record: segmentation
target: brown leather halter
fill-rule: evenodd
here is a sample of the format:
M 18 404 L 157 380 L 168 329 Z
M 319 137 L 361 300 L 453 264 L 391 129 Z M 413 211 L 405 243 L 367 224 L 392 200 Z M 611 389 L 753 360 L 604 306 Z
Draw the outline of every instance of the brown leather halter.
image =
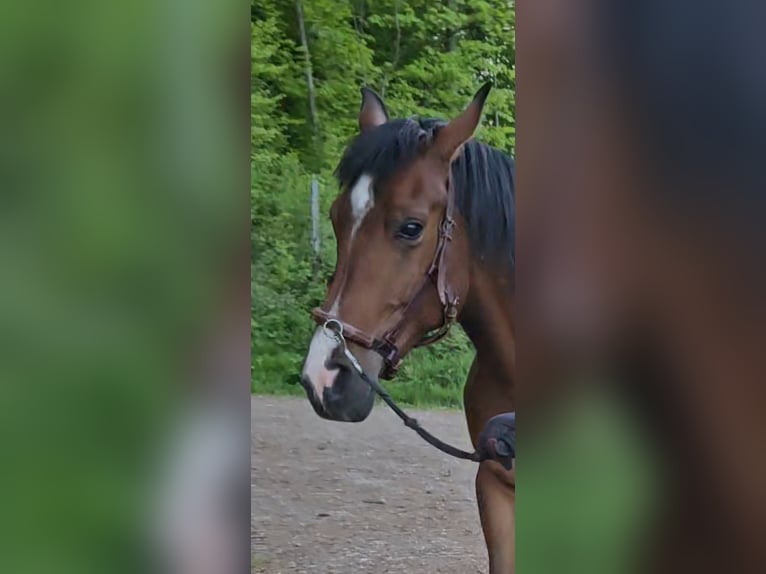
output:
M 396 375 L 402 360 L 399 349 L 400 345 L 398 339 L 410 312 L 416 308 L 415 303 L 428 286 L 432 285 L 436 288 L 443 310 L 442 325 L 436 330 L 428 333 L 414 346 L 418 347 L 429 345 L 442 339 L 449 331 L 456 320 L 459 299 L 448 282 L 445 258 L 448 243 L 451 239 L 454 226 L 454 194 L 450 175 L 447 181 L 447 203 L 444 216 L 439 225 L 439 236 L 434 256 L 421 285 L 415 295 L 399 314 L 399 318 L 393 327 L 378 339 L 328 313 L 319 307 L 312 310 L 311 315 L 318 324 L 323 325 L 332 320 L 342 327 L 344 338 L 368 349 L 373 350 L 382 356 L 384 364 L 380 377 L 384 379 L 391 379 Z

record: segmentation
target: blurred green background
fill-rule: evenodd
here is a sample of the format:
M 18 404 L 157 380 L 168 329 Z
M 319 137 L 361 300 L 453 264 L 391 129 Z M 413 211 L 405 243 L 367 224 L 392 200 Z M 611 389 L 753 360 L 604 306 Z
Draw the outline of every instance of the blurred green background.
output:
M 0 572 L 96 574 L 147 571 L 152 485 L 159 478 L 156 458 L 182 402 L 190 396 L 197 352 L 219 311 L 227 269 L 232 265 L 236 232 L 245 240 L 248 172 L 246 94 L 232 90 L 236 78 L 245 89 L 248 5 L 186 1 L 100 3 L 76 1 L 65 4 L 4 1 L 0 14 L 0 314 Z
M 332 174 L 347 142 L 356 134 L 361 86 L 370 86 L 382 96 L 392 117 L 420 116 L 449 118 L 463 109 L 481 84 L 488 80 L 494 83 L 478 138 L 512 154 L 515 140 L 515 15 L 509 0 L 452 0 L 448 2 L 385 0 L 368 1 L 330 0 L 294 1 L 262 0 L 252 3 L 251 65 L 252 327 L 252 390 L 257 393 L 304 394 L 298 379 L 314 326 L 308 311 L 323 301 L 327 279 L 335 265 L 335 244 L 327 212 L 339 190 Z M 462 389 L 474 352 L 464 335 L 458 331 L 436 346 L 414 351 L 389 389 L 395 399 L 414 405 L 462 406 Z M 321 251 L 317 262 L 311 248 L 310 185 L 314 177 L 320 184 Z

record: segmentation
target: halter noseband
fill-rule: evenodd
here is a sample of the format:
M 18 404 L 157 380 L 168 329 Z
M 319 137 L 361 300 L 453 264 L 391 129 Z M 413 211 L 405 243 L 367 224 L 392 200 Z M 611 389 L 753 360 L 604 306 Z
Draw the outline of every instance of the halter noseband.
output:
M 311 313 L 314 320 L 320 325 L 324 325 L 331 320 L 339 325 L 345 338 L 364 348 L 374 351 L 383 357 L 384 363 L 381 378 L 390 379 L 396 375 L 402 360 L 398 338 L 410 312 L 416 308 L 415 304 L 424 290 L 431 284 L 436 288 L 443 310 L 442 325 L 436 330 L 426 334 L 419 340 L 415 347 L 425 346 L 437 342 L 447 335 L 456 320 L 459 300 L 448 281 L 445 258 L 448 243 L 451 239 L 455 223 L 454 218 L 454 194 L 450 175 L 447 182 L 447 204 L 444 216 L 440 223 L 438 241 L 433 259 L 417 292 L 399 314 L 399 318 L 393 327 L 379 338 L 374 337 L 330 314 L 322 308 L 314 308 Z

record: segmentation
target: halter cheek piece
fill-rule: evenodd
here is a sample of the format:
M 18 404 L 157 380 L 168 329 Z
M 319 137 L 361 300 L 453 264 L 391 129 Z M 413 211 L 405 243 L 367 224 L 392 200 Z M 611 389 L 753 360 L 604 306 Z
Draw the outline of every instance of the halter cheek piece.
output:
M 437 246 L 432 261 L 416 294 L 399 313 L 399 317 L 394 326 L 379 338 L 374 337 L 330 314 L 322 308 L 312 309 L 312 316 L 319 325 L 324 325 L 330 320 L 341 327 L 345 339 L 378 353 L 384 359 L 384 366 L 380 377 L 386 379 L 394 378 L 402 361 L 399 337 L 409 315 L 417 309 L 417 303 L 421 294 L 430 284 L 436 288 L 443 310 L 442 325 L 436 330 L 426 334 L 417 342 L 416 347 L 429 345 L 442 339 L 449 331 L 456 320 L 459 300 L 448 281 L 445 255 L 454 227 L 454 197 L 450 177 L 447 182 L 447 204 L 444 216 L 439 226 L 439 234 Z

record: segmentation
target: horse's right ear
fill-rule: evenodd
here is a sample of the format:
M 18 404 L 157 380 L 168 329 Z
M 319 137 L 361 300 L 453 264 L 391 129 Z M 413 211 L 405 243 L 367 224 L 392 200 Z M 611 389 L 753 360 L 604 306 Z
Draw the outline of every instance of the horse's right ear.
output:
M 359 114 L 359 123 L 360 131 L 363 132 L 378 126 L 388 121 L 388 115 L 382 100 L 373 90 L 365 87 L 361 88 L 362 100 L 361 108 Z
M 458 116 L 436 133 L 433 149 L 445 162 L 451 163 L 459 153 L 464 143 L 472 137 L 475 130 L 480 122 L 483 108 L 491 87 L 491 83 L 485 83 L 477 92 L 468 107 Z

